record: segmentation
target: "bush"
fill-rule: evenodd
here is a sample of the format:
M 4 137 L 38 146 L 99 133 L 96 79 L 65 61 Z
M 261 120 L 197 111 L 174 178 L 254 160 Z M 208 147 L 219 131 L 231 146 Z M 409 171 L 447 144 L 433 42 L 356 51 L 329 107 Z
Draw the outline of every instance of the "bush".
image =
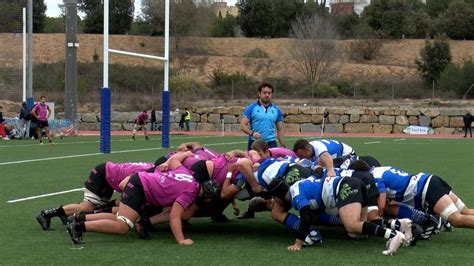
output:
M 458 96 L 463 96 L 474 82 L 474 62 L 471 60 L 465 60 L 463 64 L 459 66 L 452 64 L 447 67 L 442 73 L 439 80 L 439 88 L 444 91 L 450 91 L 454 92 Z
M 320 84 L 316 85 L 309 85 L 303 86 L 300 90 L 300 94 L 299 92 L 300 97 L 321 98 L 335 98 L 340 96 L 340 94 L 338 91 L 336 86 L 325 84 Z
M 269 57 L 268 53 L 263 50 L 264 49 L 259 48 L 255 48 L 253 49 L 244 55 L 244 57 L 251 58 L 269 58 Z
M 188 73 L 178 73 L 171 77 L 169 83 L 172 93 L 173 101 L 185 102 L 194 101 L 199 98 L 203 98 L 209 95 L 209 90 L 203 82 L 199 81 L 195 75 Z
M 249 77 L 244 73 L 238 72 L 230 73 L 226 73 L 218 69 L 214 69 L 211 75 L 211 85 L 212 91 L 215 97 L 222 99 L 243 98 L 247 98 L 256 96 L 256 89 L 257 85 L 256 81 Z
M 366 60 L 369 61 L 374 59 L 381 54 L 380 52 L 383 45 L 380 39 L 359 39 L 354 41 L 350 42 L 349 47 L 349 54 L 351 59 L 358 61 Z

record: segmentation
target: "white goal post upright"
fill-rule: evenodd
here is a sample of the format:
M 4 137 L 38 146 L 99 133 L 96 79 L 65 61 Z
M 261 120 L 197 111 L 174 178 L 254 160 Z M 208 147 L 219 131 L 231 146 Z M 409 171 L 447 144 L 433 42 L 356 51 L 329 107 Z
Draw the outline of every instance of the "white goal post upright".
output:
M 169 0 L 165 0 L 165 21 L 164 56 L 162 57 L 131 52 L 112 49 L 109 49 L 109 0 L 103 0 L 104 4 L 104 9 L 103 58 L 103 86 L 101 90 L 101 118 L 100 141 L 100 152 L 105 153 L 111 153 L 110 142 L 111 116 L 111 92 L 108 80 L 109 53 L 113 53 L 122 55 L 133 56 L 164 61 L 164 88 L 162 96 L 162 148 L 169 148 L 170 113 L 169 75 L 169 17 L 170 7 Z

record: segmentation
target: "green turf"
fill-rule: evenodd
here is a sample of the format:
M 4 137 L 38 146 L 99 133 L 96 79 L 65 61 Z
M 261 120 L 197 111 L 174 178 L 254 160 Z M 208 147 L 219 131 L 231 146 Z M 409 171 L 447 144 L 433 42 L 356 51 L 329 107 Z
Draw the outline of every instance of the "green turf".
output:
M 453 232 L 445 232 L 429 241 L 422 241 L 415 247 L 402 249 L 393 257 L 382 256 L 384 240 L 374 237 L 357 241 L 345 240 L 342 230 L 322 227 L 321 232 L 326 238 L 323 245 L 307 248 L 296 254 L 288 253 L 285 248 L 294 241 L 294 234 L 271 220 L 269 213 L 258 213 L 256 220 L 234 220 L 226 224 L 214 224 L 207 218 L 191 220 L 192 225 L 184 229 L 185 235 L 195 241 L 193 246 L 183 247 L 176 244 L 167 225 L 159 225 L 153 233 L 151 240 L 141 240 L 132 232 L 125 236 L 89 233 L 84 236 L 85 245 L 79 246 L 73 245 L 59 220 L 53 220 L 52 226 L 55 230 L 43 232 L 34 218 L 42 209 L 80 201 L 83 193 L 77 192 L 13 203 L 6 203 L 10 200 L 83 187 L 83 183 L 92 167 L 107 160 L 118 161 L 152 161 L 169 151 L 161 148 L 161 141 L 157 136 L 146 142 L 140 135 L 135 142 L 126 137 L 112 137 L 112 153 L 106 155 L 98 154 L 98 137 L 80 137 L 57 140 L 57 146 L 39 145 L 32 141 L 16 141 L 0 142 L 0 219 L 0 265 L 23 264 L 100 264 L 123 263 L 187 264 L 220 265 L 227 264 L 246 265 L 351 264 L 441 264 L 464 265 L 472 264 L 471 252 L 474 248 L 474 230 L 456 228 Z M 388 138 L 338 138 L 354 147 L 360 155 L 373 155 L 383 163 L 414 173 L 422 171 L 438 174 L 447 180 L 468 206 L 474 206 L 474 196 L 472 189 L 474 142 L 468 139 L 412 139 L 400 140 Z M 198 141 L 219 151 L 246 147 L 246 139 L 242 137 L 204 137 L 172 136 L 171 146 L 175 147 L 181 142 Z M 87 155 L 79 157 L 26 162 L 41 158 L 52 158 L 73 155 Z M 296 138 L 288 138 L 287 142 L 290 147 Z M 233 218 L 231 211 L 226 210 L 228 217 Z M 245 204 L 240 204 L 241 208 L 245 210 Z

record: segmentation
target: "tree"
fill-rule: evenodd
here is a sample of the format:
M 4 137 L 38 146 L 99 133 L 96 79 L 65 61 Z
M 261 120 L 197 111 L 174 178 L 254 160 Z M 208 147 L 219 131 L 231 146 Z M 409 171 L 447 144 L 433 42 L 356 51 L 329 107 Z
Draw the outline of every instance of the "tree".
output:
M 134 0 L 111 0 L 109 7 L 109 34 L 125 34 L 130 30 L 133 19 L 134 9 Z M 103 5 L 102 1 L 92 0 L 83 0 L 78 9 L 86 14 L 83 31 L 86 33 L 103 34 Z
M 33 1 L 33 32 L 36 33 L 42 33 L 45 25 L 46 13 L 45 15 L 46 10 L 46 6 L 42 0 L 40 1 Z
M 407 15 L 409 12 L 409 5 L 404 1 L 379 0 L 377 1 L 372 1 L 370 5 L 365 8 L 362 14 L 362 18 L 379 36 L 387 38 L 400 38 L 402 35 L 407 33 Z
M 452 91 L 461 96 L 466 94 L 469 89 L 474 83 L 474 62 L 470 59 L 464 61 L 462 65 L 449 64 L 441 74 L 439 81 L 439 87 L 443 90 Z
M 297 16 L 303 13 L 304 3 L 300 0 L 243 0 L 237 5 L 239 12 L 238 21 L 242 31 L 246 37 L 288 37 L 292 21 L 294 21 Z M 309 8 L 307 12 L 311 12 Z
M 438 18 L 437 23 L 436 23 L 438 32 L 446 34 L 449 38 L 454 39 L 466 39 L 470 40 L 474 39 L 474 7 L 469 4 L 461 2 L 452 2 L 449 6 Z
M 426 3 L 426 12 L 432 17 L 436 17 L 440 14 L 444 12 L 448 7 L 448 5 L 453 1 L 451 0 L 427 0 Z
M 193 0 L 182 0 L 180 1 L 170 1 L 170 33 L 175 39 L 175 50 L 179 53 L 181 37 L 193 34 L 202 36 L 204 34 L 209 35 L 212 24 L 212 20 L 215 16 L 208 7 L 203 6 L 197 7 Z M 164 0 L 142 0 L 142 6 L 143 20 L 152 25 L 152 35 L 162 35 L 164 28 Z
M 224 17 L 226 18 L 220 17 L 216 17 L 214 21 L 213 27 L 211 31 L 211 36 L 214 37 L 235 37 L 235 29 L 237 25 L 237 22 L 235 17 L 229 14 L 228 14 Z
M 360 23 L 360 19 L 358 15 L 357 14 L 353 12 L 353 13 L 345 15 L 341 15 L 333 16 L 332 19 L 335 23 L 337 27 L 338 31 L 342 37 L 347 39 L 354 38 L 356 35 L 356 30 Z
M 418 69 L 422 76 L 427 82 L 438 81 L 439 78 L 444 69 L 449 65 L 452 59 L 449 43 L 445 36 L 437 36 L 434 41 L 426 40 L 425 43 L 425 47 L 420 50 L 420 54 L 421 60 L 417 59 L 414 61 Z
M 307 84 L 313 86 L 334 76 L 337 72 L 336 61 L 339 51 L 335 40 L 338 38 L 337 31 L 332 22 L 318 15 L 314 15 L 310 17 L 306 16 L 302 16 L 298 18 L 292 23 L 291 30 L 293 39 L 288 50 L 290 55 L 293 60 L 293 64 L 296 70 L 304 75 Z

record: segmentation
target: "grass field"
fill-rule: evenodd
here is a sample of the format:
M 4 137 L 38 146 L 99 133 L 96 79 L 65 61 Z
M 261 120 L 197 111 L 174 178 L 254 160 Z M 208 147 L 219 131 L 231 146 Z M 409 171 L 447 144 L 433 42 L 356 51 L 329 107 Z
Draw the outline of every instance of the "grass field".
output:
M 192 225 L 184 228 L 185 235 L 194 240 L 194 245 L 186 247 L 177 245 L 167 225 L 157 226 L 150 240 L 140 240 L 133 231 L 125 236 L 85 233 L 83 245 L 73 245 L 64 227 L 57 218 L 52 221 L 52 231 L 42 231 L 35 219 L 40 210 L 83 200 L 81 191 L 10 203 L 6 201 L 73 189 L 81 188 L 92 167 L 107 160 L 116 161 L 153 161 L 169 150 L 158 148 L 162 143 L 158 136 L 147 142 L 140 135 L 135 142 L 124 136 L 112 137 L 112 154 L 98 154 L 98 137 L 80 137 L 58 140 L 56 146 L 40 145 L 32 141 L 18 141 L 0 142 L 0 233 L 0 265 L 25 264 L 35 265 L 52 264 L 86 265 L 91 264 L 138 264 L 249 265 L 349 264 L 353 265 L 370 264 L 472 265 L 474 245 L 474 230 L 457 228 L 452 232 L 444 232 L 428 241 L 419 241 L 416 247 L 403 248 L 393 257 L 382 256 L 384 241 L 376 237 L 355 241 L 346 240 L 344 232 L 336 228 L 320 228 L 325 240 L 322 245 L 305 248 L 297 254 L 286 252 L 286 247 L 294 241 L 295 235 L 283 226 L 272 221 L 269 213 L 258 213 L 256 219 L 246 220 L 233 220 L 225 224 L 216 224 L 205 218 L 191 220 Z M 354 147 L 358 154 L 374 156 L 385 165 L 392 165 L 409 172 L 416 173 L 423 171 L 440 175 L 449 183 L 468 206 L 474 206 L 473 179 L 474 140 L 470 139 L 428 139 L 356 138 L 338 138 Z M 209 136 L 205 137 L 171 136 L 171 145 L 173 149 L 182 142 L 198 141 L 219 151 L 246 148 L 245 137 L 231 137 Z M 229 218 L 235 218 L 228 208 L 225 212 Z M 287 143 L 290 147 L 296 138 L 288 138 Z M 240 203 L 241 209 L 245 210 L 246 203 Z

